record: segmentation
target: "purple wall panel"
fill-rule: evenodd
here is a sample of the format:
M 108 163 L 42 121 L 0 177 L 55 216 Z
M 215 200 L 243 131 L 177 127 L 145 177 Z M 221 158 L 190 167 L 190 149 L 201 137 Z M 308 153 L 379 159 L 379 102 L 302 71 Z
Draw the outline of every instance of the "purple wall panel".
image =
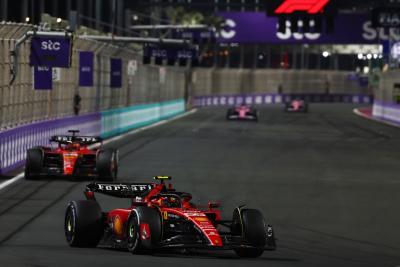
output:
M 244 103 L 250 105 L 275 104 L 279 104 L 283 103 L 292 99 L 299 98 L 304 99 L 312 103 L 348 103 L 371 104 L 373 101 L 373 96 L 369 95 L 361 94 L 281 94 L 261 93 L 256 94 L 225 95 L 198 96 L 194 97 L 193 103 L 195 107 L 212 106 L 229 106 L 236 105 Z

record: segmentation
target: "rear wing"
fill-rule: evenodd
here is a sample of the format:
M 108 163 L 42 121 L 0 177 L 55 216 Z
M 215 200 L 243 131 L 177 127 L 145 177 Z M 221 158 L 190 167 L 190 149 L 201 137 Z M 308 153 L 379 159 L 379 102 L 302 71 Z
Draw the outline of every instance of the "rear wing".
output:
M 99 193 L 120 198 L 124 198 L 145 197 L 156 185 L 149 183 L 101 183 L 95 182 L 87 185 L 85 194 L 92 193 Z
M 64 144 L 73 143 L 73 142 L 82 144 L 89 145 L 97 143 L 100 143 L 104 140 L 100 137 L 82 136 L 53 136 L 50 138 L 50 142 L 55 142 L 60 144 Z

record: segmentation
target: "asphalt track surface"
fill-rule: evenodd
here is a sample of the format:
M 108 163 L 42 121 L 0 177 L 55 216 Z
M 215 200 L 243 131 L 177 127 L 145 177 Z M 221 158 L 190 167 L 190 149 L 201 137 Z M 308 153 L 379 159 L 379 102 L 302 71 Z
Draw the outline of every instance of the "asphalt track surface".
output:
M 22 181 L 0 191 L 0 266 L 199 266 L 380 266 L 400 266 L 400 148 L 400 130 L 359 118 L 351 113 L 354 106 L 345 104 L 329 104 L 325 105 L 310 105 L 310 114 L 289 114 L 282 112 L 282 106 L 260 107 L 261 114 L 259 123 L 225 121 L 225 108 L 200 109 L 197 113 L 173 122 L 140 133 L 111 144 L 120 149 L 120 180 L 147 181 L 155 174 L 172 175 L 176 188 L 192 192 L 198 202 L 206 204 L 209 199 L 223 202 L 223 211 L 229 218 L 234 206 L 245 203 L 249 206 L 259 208 L 275 229 L 278 240 L 278 251 L 266 252 L 259 259 L 239 259 L 230 251 L 218 252 L 200 251 L 185 255 L 170 253 L 159 253 L 152 255 L 133 255 L 125 251 L 102 248 L 69 248 L 65 242 L 63 228 L 64 213 L 67 202 L 76 199 L 82 199 L 85 182 L 65 181 Z M 129 204 L 111 198 L 103 199 L 105 209 Z

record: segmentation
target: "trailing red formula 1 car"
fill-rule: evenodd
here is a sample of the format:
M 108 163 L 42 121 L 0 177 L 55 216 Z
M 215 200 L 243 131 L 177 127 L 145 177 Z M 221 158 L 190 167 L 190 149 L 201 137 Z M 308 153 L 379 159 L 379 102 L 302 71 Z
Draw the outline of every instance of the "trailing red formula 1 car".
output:
M 52 136 L 50 142 L 59 144 L 56 148 L 52 147 L 36 147 L 27 150 L 27 155 L 25 167 L 25 178 L 30 180 L 37 179 L 41 177 L 57 176 L 70 177 L 91 177 L 106 181 L 115 181 L 118 169 L 118 151 L 114 149 L 105 149 L 101 147 L 102 139 L 99 137 L 77 136 L 78 130 L 70 130 L 71 136 Z M 90 149 L 88 146 L 99 143 L 99 148 Z
M 241 120 L 258 121 L 258 116 L 259 114 L 257 110 L 253 107 L 252 107 L 242 104 L 242 105 L 228 109 L 226 117 L 227 120 Z
M 206 208 L 200 208 L 191 202 L 191 194 L 174 190 L 171 184 L 165 184 L 164 180 L 170 180 L 170 177 L 158 176 L 154 178 L 161 183 L 92 183 L 87 185 L 85 193 L 87 200 L 71 201 L 67 207 L 65 217 L 65 234 L 67 243 L 73 247 L 95 247 L 100 244 L 104 246 L 119 248 L 125 248 L 133 253 L 166 249 L 216 249 L 233 250 L 241 257 L 258 257 L 266 250 L 275 250 L 276 246 L 274 234 L 272 227 L 268 225 L 260 211 L 241 206 L 234 209 L 232 218 L 228 220 L 221 219 L 219 204 L 210 202 Z M 131 203 L 130 208 L 120 208 L 105 212 L 101 208 L 95 197 L 96 192 L 111 196 L 130 199 Z
M 308 111 L 308 104 L 305 100 L 299 99 L 295 99 L 285 103 L 285 112 L 294 112 L 294 113 L 298 112 L 307 113 Z

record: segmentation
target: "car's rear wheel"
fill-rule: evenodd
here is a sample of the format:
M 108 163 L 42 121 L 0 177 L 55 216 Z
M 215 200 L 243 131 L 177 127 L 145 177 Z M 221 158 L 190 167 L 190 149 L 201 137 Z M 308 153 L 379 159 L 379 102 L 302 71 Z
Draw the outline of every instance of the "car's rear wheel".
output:
M 113 149 L 105 149 L 99 151 L 97 157 L 96 164 L 99 180 L 112 182 L 116 180 L 117 179 L 118 167 L 118 154 L 117 150 Z
M 264 247 L 266 243 L 267 236 L 266 235 L 266 224 L 261 212 L 255 209 L 240 209 L 238 208 L 234 210 L 231 231 L 233 235 L 241 235 L 244 241 L 254 247 L 251 248 L 239 248 L 235 249 L 236 254 L 240 257 L 250 258 L 254 258 L 258 257 L 262 255 L 264 251 Z
M 42 170 L 43 166 L 43 152 L 41 148 L 33 148 L 27 150 L 27 154 L 26 158 L 25 169 L 24 174 L 25 172 L 25 179 L 29 180 L 33 180 L 38 177 L 38 173 L 39 175 Z
M 68 204 L 65 215 L 65 222 L 64 227 L 66 240 L 69 245 L 73 247 L 96 247 L 103 235 L 104 228 L 103 225 L 103 218 L 100 206 L 96 201 L 88 200 L 80 200 L 78 201 L 73 201 Z
M 226 116 L 226 120 L 231 120 L 230 116 L 232 116 L 234 112 L 235 111 L 231 108 L 229 109 L 228 110 Z

